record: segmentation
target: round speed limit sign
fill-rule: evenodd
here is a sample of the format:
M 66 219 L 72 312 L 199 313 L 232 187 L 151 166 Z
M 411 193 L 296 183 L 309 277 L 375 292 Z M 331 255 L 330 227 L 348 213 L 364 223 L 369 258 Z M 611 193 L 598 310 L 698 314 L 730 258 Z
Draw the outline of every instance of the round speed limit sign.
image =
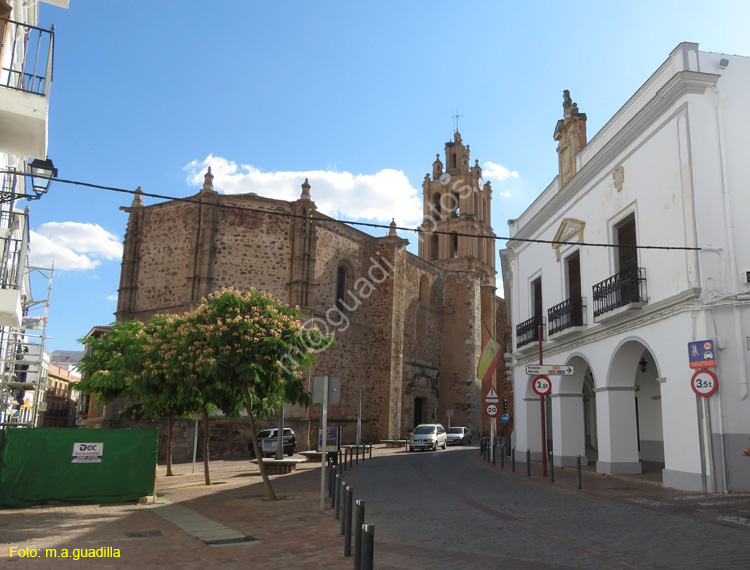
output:
M 547 376 L 537 376 L 533 381 L 532 385 L 534 392 L 540 396 L 544 396 L 550 393 L 551 389 L 551 382 Z
M 486 405 L 486 412 L 488 416 L 492 417 L 496 417 L 499 411 L 498 407 L 496 404 L 490 403 Z
M 713 372 L 707 369 L 698 369 L 693 375 L 691 381 L 691 386 L 694 392 L 699 396 L 704 397 L 708 397 L 715 393 L 718 387 L 718 378 Z

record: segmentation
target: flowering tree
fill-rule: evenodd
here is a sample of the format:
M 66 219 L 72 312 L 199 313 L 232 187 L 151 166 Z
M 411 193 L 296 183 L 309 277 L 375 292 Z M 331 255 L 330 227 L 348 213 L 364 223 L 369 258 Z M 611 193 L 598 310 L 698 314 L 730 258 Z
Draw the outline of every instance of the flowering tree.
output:
M 298 309 L 277 302 L 268 294 L 252 289 L 247 293 L 228 288 L 213 294 L 203 301 L 194 313 L 184 315 L 184 321 L 178 329 L 177 359 L 183 363 L 188 384 L 198 382 L 204 384 L 206 398 L 228 415 L 239 415 L 243 409 L 247 411 L 252 435 L 256 433 L 255 417 L 264 417 L 286 404 L 309 405 L 310 397 L 304 386 L 302 371 L 314 362 L 314 351 L 328 346 L 334 342 L 332 337 L 302 328 Z M 259 460 L 259 466 L 269 500 L 275 500 L 276 496 L 264 468 L 263 461 Z M 263 458 L 257 440 L 252 437 L 256 457 Z
M 82 372 L 87 373 L 86 377 L 76 384 L 75 389 L 87 394 L 97 394 L 97 405 L 105 405 L 119 399 L 127 399 L 129 406 L 123 411 L 122 416 L 136 419 L 162 417 L 168 417 L 166 456 L 167 475 L 172 476 L 172 430 L 174 417 L 192 414 L 200 409 L 201 401 L 188 397 L 194 395 L 181 390 L 179 379 L 148 366 L 152 362 L 159 360 L 167 332 L 175 324 L 172 316 L 157 315 L 146 323 L 137 320 L 115 323 L 105 336 L 80 339 L 82 343 L 90 347 L 90 353 L 83 357 L 78 366 Z
M 93 348 L 93 354 L 82 359 L 82 370 L 92 374 L 78 385 L 84 393 L 96 392 L 104 405 L 118 398 L 127 397 L 134 401 L 129 410 L 134 416 L 169 417 L 200 412 L 204 421 L 204 470 L 206 484 L 210 486 L 208 414 L 218 408 L 226 415 L 238 417 L 244 409 L 249 417 L 251 433 L 256 435 L 255 417 L 265 417 L 286 404 L 309 405 L 310 398 L 302 379 L 302 371 L 314 362 L 314 352 L 333 344 L 333 337 L 302 328 L 297 309 L 273 300 L 270 295 L 253 289 L 243 293 L 230 288 L 213 294 L 201 303 L 195 312 L 178 315 L 157 315 L 144 324 L 137 321 L 116 323 L 106 336 L 96 339 L 83 340 Z M 260 470 L 270 501 L 277 499 L 261 461 Z M 257 440 L 252 437 L 256 457 L 262 457 Z

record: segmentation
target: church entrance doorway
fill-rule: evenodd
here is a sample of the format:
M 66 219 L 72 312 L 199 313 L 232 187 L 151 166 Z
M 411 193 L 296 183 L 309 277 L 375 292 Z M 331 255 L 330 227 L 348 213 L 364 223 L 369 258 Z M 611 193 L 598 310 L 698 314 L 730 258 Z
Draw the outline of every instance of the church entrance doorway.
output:
M 416 397 L 414 403 L 414 416 L 413 427 L 415 427 L 423 422 L 423 414 L 426 407 L 426 398 Z

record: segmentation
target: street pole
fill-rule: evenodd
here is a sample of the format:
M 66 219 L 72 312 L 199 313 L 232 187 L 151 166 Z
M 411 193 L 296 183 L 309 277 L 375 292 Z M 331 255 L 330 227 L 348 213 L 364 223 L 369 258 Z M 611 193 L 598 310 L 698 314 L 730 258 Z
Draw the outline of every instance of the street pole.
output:
M 359 399 L 358 412 L 357 425 L 356 444 L 358 448 L 361 444 L 361 425 L 362 403 L 362 392 L 363 386 L 359 386 Z
M 547 464 L 546 441 L 545 396 L 540 396 L 541 412 L 541 425 L 542 447 L 543 476 L 547 477 Z M 539 356 L 539 364 L 543 366 L 542 339 L 542 328 L 540 325 L 538 328 Z
M 325 466 L 327 457 L 327 437 L 327 415 L 328 393 L 328 375 L 323 376 L 323 391 L 322 414 L 321 455 L 321 481 L 320 504 L 320 509 L 324 511 L 325 480 L 326 472 Z
M 284 408 L 283 403 L 280 412 L 280 420 L 277 433 L 277 443 L 275 455 L 275 459 L 279 460 L 283 459 L 284 450 L 283 445 L 284 418 Z

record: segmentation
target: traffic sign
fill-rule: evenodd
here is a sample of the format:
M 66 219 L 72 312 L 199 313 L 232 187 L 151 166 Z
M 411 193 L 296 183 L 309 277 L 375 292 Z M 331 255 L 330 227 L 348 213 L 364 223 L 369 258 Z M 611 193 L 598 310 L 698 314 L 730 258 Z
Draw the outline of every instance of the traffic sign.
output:
M 699 396 L 704 397 L 708 397 L 715 393 L 718 387 L 718 378 L 712 371 L 705 369 L 700 369 L 694 373 L 691 379 L 691 386 L 694 392 Z
M 491 417 L 496 417 L 499 411 L 498 407 L 497 405 L 493 403 L 489 403 L 486 407 L 486 413 Z
M 574 367 L 569 365 L 553 365 L 531 364 L 526 364 L 526 375 L 570 375 L 574 374 Z
M 540 396 L 544 396 L 551 392 L 551 383 L 548 377 L 542 375 L 536 377 L 533 382 L 532 387 L 535 393 Z
M 497 393 L 494 388 L 494 387 L 491 386 L 485 396 L 485 401 L 488 403 L 495 403 L 499 402 L 499 397 Z
M 502 414 L 501 416 L 501 420 L 504 424 L 505 423 L 509 422 L 509 415 L 507 414 Z
M 712 340 L 702 340 L 704 341 L 688 342 L 689 365 L 691 369 L 702 369 L 716 366 L 714 345 Z

